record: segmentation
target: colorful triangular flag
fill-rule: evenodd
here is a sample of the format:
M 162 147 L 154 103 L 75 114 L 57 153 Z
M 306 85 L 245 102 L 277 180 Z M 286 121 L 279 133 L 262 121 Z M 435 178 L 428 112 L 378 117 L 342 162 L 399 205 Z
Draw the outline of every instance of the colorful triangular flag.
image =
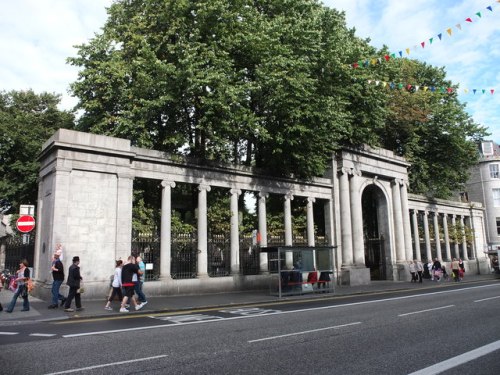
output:
M 460 30 L 462 30 L 461 24 L 456 24 L 456 27 Z
M 442 39 L 442 33 L 440 33 L 439 35 L 438 33 L 438 37 L 441 41 Z
M 453 29 L 449 28 L 446 30 L 449 35 L 451 36 L 452 34 L 452 30 Z
M 464 20 L 467 22 L 472 23 L 473 22 L 471 18 L 470 17 Z

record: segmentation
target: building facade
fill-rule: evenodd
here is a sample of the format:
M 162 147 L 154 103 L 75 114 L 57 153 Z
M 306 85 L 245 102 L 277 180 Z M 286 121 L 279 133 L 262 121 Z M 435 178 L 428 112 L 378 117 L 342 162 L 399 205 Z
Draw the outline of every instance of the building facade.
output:
M 481 203 L 485 209 L 485 247 L 483 251 L 500 250 L 500 149 L 499 145 L 492 141 L 483 141 L 479 146 L 480 157 L 478 165 L 471 169 L 470 177 L 467 186 L 467 198 L 469 200 Z
M 258 275 L 245 275 L 240 272 L 239 196 L 244 192 L 253 192 L 257 197 L 258 235 L 261 247 L 268 246 L 266 213 L 269 194 L 280 196 L 283 204 L 283 246 L 293 246 L 291 203 L 297 196 L 306 201 L 307 246 L 315 247 L 315 211 L 321 208 L 324 218 L 322 223 L 328 246 L 333 246 L 336 268 L 333 275 L 338 283 L 353 285 L 370 283 L 373 279 L 408 280 L 408 263 L 412 260 L 437 258 L 448 262 L 455 256 L 465 259 L 469 272 L 487 272 L 487 257 L 482 250 L 485 245 L 484 211 L 482 205 L 451 201 L 430 201 L 424 197 L 408 194 L 408 161 L 382 149 L 342 150 L 332 157 L 331 167 L 325 176 L 311 181 L 277 178 L 260 175 L 250 168 L 226 165 L 202 165 L 172 158 L 162 152 L 133 147 L 128 140 L 60 129 L 44 144 L 40 159 L 39 189 L 35 259 L 35 275 L 41 292 L 48 291 L 51 283 L 50 262 L 55 245 L 62 242 L 66 264 L 75 254 L 80 257 L 83 277 L 89 295 L 102 296 L 107 290 L 115 259 L 127 257 L 131 251 L 133 192 L 133 181 L 143 178 L 157 181 L 161 186 L 161 229 L 159 279 L 145 284 L 148 294 L 197 293 L 268 287 L 270 267 L 266 252 L 260 253 Z M 197 189 L 196 268 L 193 279 L 178 279 L 172 278 L 172 192 L 179 184 L 191 184 Z M 230 197 L 230 273 L 224 277 L 209 277 L 207 212 L 210 192 L 214 188 L 226 190 Z

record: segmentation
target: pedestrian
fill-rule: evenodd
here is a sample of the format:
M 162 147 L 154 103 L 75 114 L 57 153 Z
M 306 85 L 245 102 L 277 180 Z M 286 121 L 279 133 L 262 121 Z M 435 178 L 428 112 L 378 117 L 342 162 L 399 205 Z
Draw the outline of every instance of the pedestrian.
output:
M 417 280 L 417 273 L 416 266 L 415 262 L 411 261 L 409 263 L 409 269 L 411 276 L 411 280 L 412 284 L 414 281 L 416 284 Z
M 433 264 L 432 259 L 429 259 L 427 265 L 428 270 L 430 278 L 431 278 L 431 281 L 435 280 L 434 279 Z
M 139 256 L 137 257 L 136 258 L 136 262 L 138 266 L 140 271 L 137 275 L 138 280 L 133 279 L 135 284 L 134 287 L 135 294 L 137 294 L 139 303 L 143 303 L 145 305 L 148 303 L 145 295 L 143 292 L 143 287 L 144 279 L 146 271 L 145 265 L 141 257 Z
M 433 273 L 434 279 L 438 282 L 440 281 L 442 273 L 441 272 L 441 264 L 438 258 L 435 258 L 434 262 L 432 266 Z
M 452 273 L 454 281 L 457 282 L 460 280 L 459 277 L 459 261 L 455 258 L 453 258 L 451 265 Z
M 18 297 L 21 296 L 23 299 L 23 308 L 21 311 L 30 311 L 30 306 L 28 298 L 28 291 L 26 285 L 26 283 L 30 277 L 30 271 L 28 267 L 29 264 L 26 258 L 19 263 L 20 268 L 16 272 L 15 274 L 17 286 L 12 299 L 6 311 L 8 313 L 12 313 L 16 303 Z
M 74 256 L 72 260 L 72 264 L 69 268 L 68 273 L 67 284 L 69 287 L 69 292 L 64 305 L 64 312 L 74 312 L 75 310 L 71 308 L 71 304 L 74 297 L 75 300 L 76 310 L 79 311 L 83 309 L 81 305 L 81 297 L 80 290 L 82 278 L 80 272 L 80 266 L 79 268 L 80 259 L 78 256 Z
M 59 305 L 59 299 L 61 302 L 61 306 L 63 306 L 66 300 L 64 296 L 60 294 L 60 287 L 64 280 L 64 269 L 63 264 L 60 259 L 60 253 L 54 252 L 51 268 L 53 280 L 51 292 L 52 294 L 52 304 L 47 307 L 50 309 L 56 309 Z
M 117 296 L 120 302 L 120 304 L 123 299 L 121 274 L 123 262 L 122 260 L 117 260 L 116 262 L 115 269 L 113 277 L 113 280 L 111 284 L 112 290 L 110 297 L 109 297 L 106 305 L 105 306 L 105 310 L 107 310 L 112 311 L 113 309 L 110 305 L 115 296 Z
M 135 285 L 133 281 L 133 274 L 138 275 L 139 271 L 140 271 L 139 267 L 135 262 L 135 256 L 129 256 L 126 264 L 122 268 L 121 276 L 122 278 L 122 285 L 124 289 L 125 294 L 122 300 L 120 312 L 129 312 L 126 307 L 126 306 L 130 299 L 132 300 L 132 304 L 135 306 L 135 310 L 139 310 L 144 307 L 144 303 L 138 304 L 136 299 L 134 295 L 134 289 Z
M 465 271 L 465 265 L 462 259 L 460 257 L 459 259 L 459 277 L 460 281 L 463 280 Z
M 421 261 L 420 261 L 416 259 L 414 261 L 416 267 L 419 283 L 422 283 L 423 281 L 423 275 L 424 267 Z

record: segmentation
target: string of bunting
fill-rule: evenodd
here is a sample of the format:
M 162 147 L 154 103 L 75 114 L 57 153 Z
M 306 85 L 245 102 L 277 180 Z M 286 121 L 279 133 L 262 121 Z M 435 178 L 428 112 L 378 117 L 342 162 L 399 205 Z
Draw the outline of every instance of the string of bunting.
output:
M 378 85 L 392 89 L 405 89 L 412 92 L 420 90 L 426 91 L 447 93 L 458 92 L 455 88 L 449 87 L 440 87 L 420 85 L 415 85 L 382 81 L 378 80 L 369 80 L 368 83 Z M 351 64 L 352 68 L 364 68 L 374 65 L 381 64 L 384 62 L 388 62 L 392 59 L 403 58 L 404 53 L 402 49 L 396 53 L 387 54 L 382 57 L 360 60 Z M 444 33 L 440 33 L 435 37 L 428 38 L 429 44 L 426 44 L 426 41 L 422 41 L 419 45 L 415 45 L 413 49 L 425 48 L 426 45 L 432 45 L 437 39 L 442 40 Z M 473 94 L 484 94 L 489 93 L 493 95 L 496 89 L 463 89 L 464 94 L 472 93 Z M 477 20 L 482 18 L 483 13 L 479 11 L 472 17 L 467 17 L 465 20 L 466 23 L 473 23 L 477 16 Z M 446 33 L 451 37 L 453 33 L 453 28 L 446 28 Z M 458 22 L 455 26 L 458 30 L 462 30 L 462 24 Z M 494 10 L 493 6 L 489 5 L 485 9 L 490 12 Z M 404 51 L 406 52 L 406 56 L 410 55 L 411 49 L 407 47 Z M 500 0 L 496 0 L 499 4 Z
M 393 89 L 406 90 L 410 92 L 416 92 L 420 90 L 426 92 L 428 91 L 433 92 L 447 93 L 460 92 L 467 94 L 471 93 L 475 95 L 476 94 L 489 94 L 493 95 L 495 93 L 495 89 L 474 89 L 470 90 L 468 89 L 458 90 L 452 87 L 438 86 L 415 85 L 383 81 L 379 80 L 367 80 L 368 84 L 379 86 L 386 88 Z

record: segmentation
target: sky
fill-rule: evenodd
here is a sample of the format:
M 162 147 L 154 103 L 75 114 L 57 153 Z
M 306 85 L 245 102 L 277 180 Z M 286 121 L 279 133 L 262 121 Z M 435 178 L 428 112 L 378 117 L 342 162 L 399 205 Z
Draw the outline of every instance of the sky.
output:
M 495 0 L 323 0 L 323 5 L 345 11 L 348 28 L 356 28 L 356 35 L 362 38 L 370 38 L 372 45 L 379 48 L 386 44 L 392 53 L 403 52 L 403 57 L 408 56 L 438 67 L 444 67 L 448 78 L 455 84 L 459 84 L 459 97 L 474 120 L 488 129 L 491 134 L 488 138 L 500 143 L 500 42 L 500 1 Z M 0 0 L 2 7 L 0 17 L 0 91 L 33 89 L 36 93 L 49 92 L 62 95 L 61 109 L 70 109 L 76 105 L 77 99 L 70 96 L 68 86 L 78 78 L 78 69 L 65 63 L 67 58 L 76 55 L 75 45 L 85 43 L 100 31 L 107 18 L 106 9 L 113 0 Z M 451 28 L 451 37 L 446 31 Z M 478 90 L 474 96 L 472 89 Z M 442 33 L 442 39 L 437 38 Z

